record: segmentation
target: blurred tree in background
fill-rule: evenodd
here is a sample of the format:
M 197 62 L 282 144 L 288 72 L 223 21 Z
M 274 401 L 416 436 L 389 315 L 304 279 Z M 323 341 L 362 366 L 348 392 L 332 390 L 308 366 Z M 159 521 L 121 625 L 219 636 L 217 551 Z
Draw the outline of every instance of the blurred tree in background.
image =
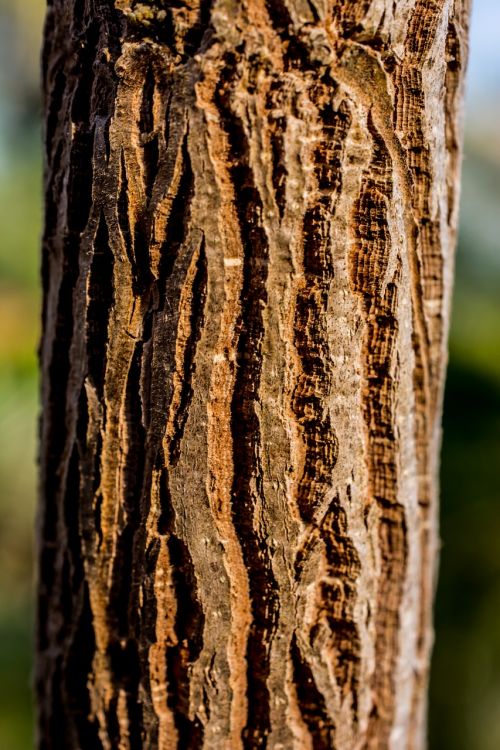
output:
M 499 0 L 476 0 L 473 16 L 468 121 L 460 235 L 445 410 L 442 467 L 442 551 L 436 611 L 436 638 L 430 699 L 430 745 L 433 750 L 498 750 L 500 745 L 500 484 L 497 477 L 500 460 L 500 193 L 500 136 L 494 131 L 500 112 L 500 53 L 496 39 L 500 22 Z M 44 0 L 0 0 L 0 749 L 25 750 L 32 745 L 32 719 L 30 691 L 32 610 L 32 545 L 36 492 L 37 347 L 39 310 L 38 263 L 41 210 L 41 151 L 39 131 L 39 51 Z

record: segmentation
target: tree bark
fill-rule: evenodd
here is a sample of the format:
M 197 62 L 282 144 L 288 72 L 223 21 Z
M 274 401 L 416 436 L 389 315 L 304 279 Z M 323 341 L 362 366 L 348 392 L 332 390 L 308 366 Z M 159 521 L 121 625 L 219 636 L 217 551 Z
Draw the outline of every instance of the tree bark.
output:
M 42 395 L 37 686 L 39 748 L 346 750 L 423 748 L 437 543 L 437 481 L 441 407 L 457 215 L 463 78 L 467 44 L 468 0 L 183 0 L 49 0 L 43 59 L 46 130 L 46 218 L 43 245 Z

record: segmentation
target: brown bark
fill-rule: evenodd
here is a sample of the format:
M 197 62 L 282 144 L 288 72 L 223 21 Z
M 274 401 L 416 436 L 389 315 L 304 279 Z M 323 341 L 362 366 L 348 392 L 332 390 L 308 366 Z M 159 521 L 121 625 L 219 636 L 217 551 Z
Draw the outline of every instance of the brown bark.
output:
M 357 748 L 422 748 L 425 744 L 425 707 L 437 538 L 436 498 L 440 419 L 459 182 L 462 85 L 467 43 L 468 0 L 198 0 L 142 2 L 122 0 L 49 0 L 43 60 L 46 126 L 46 220 L 43 249 L 41 485 L 37 687 L 40 748 L 353 750 Z

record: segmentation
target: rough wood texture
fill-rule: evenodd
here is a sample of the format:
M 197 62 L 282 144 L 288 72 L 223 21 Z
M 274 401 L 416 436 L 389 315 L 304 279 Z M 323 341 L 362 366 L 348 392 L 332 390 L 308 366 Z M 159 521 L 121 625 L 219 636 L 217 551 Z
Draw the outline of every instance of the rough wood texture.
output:
M 291 750 L 417 749 L 425 746 L 425 706 L 437 540 L 436 483 L 442 390 L 456 226 L 462 89 L 467 42 L 468 0 L 154 0 L 49 0 L 43 60 L 46 122 L 46 224 L 43 246 L 42 434 L 37 688 L 40 748 Z

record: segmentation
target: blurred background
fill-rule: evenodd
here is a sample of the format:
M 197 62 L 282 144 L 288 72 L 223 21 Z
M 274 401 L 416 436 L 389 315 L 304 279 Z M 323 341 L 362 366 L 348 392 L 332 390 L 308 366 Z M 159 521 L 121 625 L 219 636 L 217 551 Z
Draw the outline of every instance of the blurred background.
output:
M 430 695 L 430 750 L 498 750 L 500 746 L 500 128 L 500 3 L 496 0 L 474 0 L 467 102 L 466 154 L 464 163 L 461 220 L 444 421 L 441 524 L 442 550 L 436 612 L 436 635 Z M 0 749 L 27 750 L 32 746 L 32 713 L 30 687 L 32 618 L 32 534 L 36 492 L 37 346 L 39 313 L 38 258 L 41 224 L 41 163 L 38 61 L 44 6 L 43 0 L 0 0 Z

